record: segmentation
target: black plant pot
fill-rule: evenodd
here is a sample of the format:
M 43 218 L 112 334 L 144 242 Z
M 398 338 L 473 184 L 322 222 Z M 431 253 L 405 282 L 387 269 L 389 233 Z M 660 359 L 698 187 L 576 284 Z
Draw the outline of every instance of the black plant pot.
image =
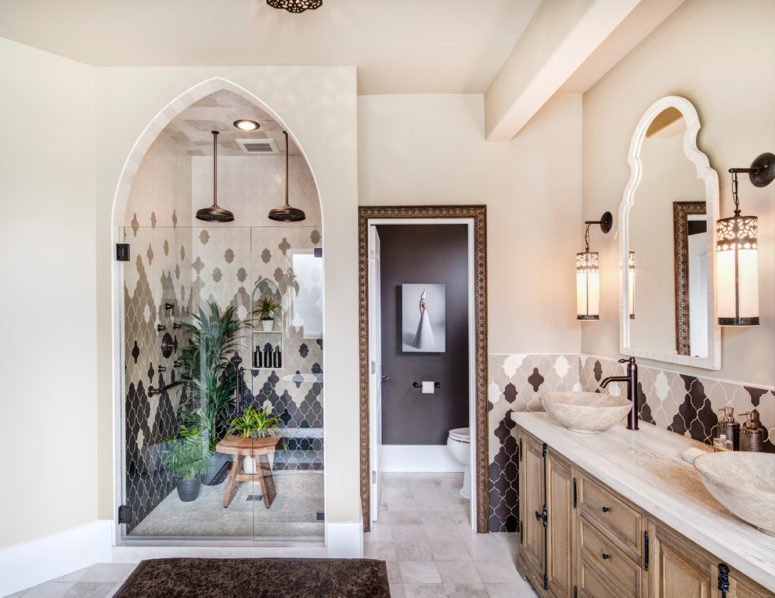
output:
M 201 485 L 201 479 L 198 477 L 193 480 L 177 480 L 177 489 L 179 497 L 182 502 L 190 502 L 195 500 L 199 496 Z
M 201 477 L 203 483 L 208 486 L 220 484 L 226 479 L 225 475 L 220 476 L 222 470 L 231 460 L 231 455 L 216 453 L 207 459 L 208 469 Z

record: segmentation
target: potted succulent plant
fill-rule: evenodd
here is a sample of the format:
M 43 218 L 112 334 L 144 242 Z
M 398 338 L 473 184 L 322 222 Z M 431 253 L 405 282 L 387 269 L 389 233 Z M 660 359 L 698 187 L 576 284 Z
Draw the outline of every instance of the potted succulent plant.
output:
M 215 446 L 225 436 L 230 422 L 229 418 L 234 405 L 237 385 L 238 371 L 231 361 L 237 349 L 241 324 L 236 317 L 234 306 L 229 306 L 222 313 L 215 302 L 209 302 L 207 311 L 201 308 L 198 315 L 194 315 L 192 323 L 182 323 L 183 329 L 187 334 L 187 341 L 181 350 L 179 358 L 182 377 L 186 382 L 186 393 L 182 396 L 178 415 L 182 423 L 199 428 L 208 440 L 210 457 L 208 473 L 203 476 L 204 483 L 210 485 L 229 459 L 229 455 L 215 454 Z
M 272 331 L 274 327 L 275 312 L 280 308 L 280 304 L 278 302 L 267 296 L 263 296 L 257 301 L 254 313 L 261 322 L 262 328 L 265 331 Z
M 268 406 L 260 407 L 249 405 L 236 417 L 232 421 L 227 433 L 244 438 L 261 438 L 279 435 L 281 418 L 269 412 Z M 243 472 L 248 473 L 255 473 L 255 464 L 252 457 L 245 457 L 243 461 Z M 274 453 L 270 453 L 269 457 L 270 467 L 274 462 Z M 288 448 L 284 441 L 283 448 Z
M 162 449 L 163 464 L 168 468 L 176 471 L 177 478 L 177 491 L 181 501 L 188 502 L 195 500 L 199 494 L 201 486 L 200 476 L 208 470 L 208 459 L 211 453 L 208 446 L 207 436 L 197 427 L 187 427 L 181 424 L 179 438 L 167 439 L 167 448 Z

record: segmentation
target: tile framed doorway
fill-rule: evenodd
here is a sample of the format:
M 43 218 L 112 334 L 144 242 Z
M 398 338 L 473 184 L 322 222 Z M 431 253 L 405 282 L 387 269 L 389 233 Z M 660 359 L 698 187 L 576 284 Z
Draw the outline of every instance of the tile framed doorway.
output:
M 369 360 L 369 257 L 368 230 L 370 221 L 383 220 L 472 220 L 473 252 L 472 258 L 473 288 L 472 312 L 473 316 L 472 337 L 474 364 L 472 370 L 474 417 L 471 427 L 475 430 L 475 462 L 471 468 L 475 489 L 475 530 L 480 533 L 487 533 L 489 529 L 488 462 L 488 441 L 487 375 L 488 367 L 487 281 L 487 252 L 486 205 L 441 205 L 437 206 L 359 206 L 359 345 L 360 487 L 364 532 L 371 529 L 371 486 Z

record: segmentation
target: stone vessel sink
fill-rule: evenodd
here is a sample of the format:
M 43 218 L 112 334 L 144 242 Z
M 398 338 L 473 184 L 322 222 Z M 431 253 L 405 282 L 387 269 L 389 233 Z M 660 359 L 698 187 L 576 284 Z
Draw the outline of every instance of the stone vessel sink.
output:
M 567 391 L 543 392 L 540 396 L 544 409 L 559 423 L 570 430 L 583 433 L 600 433 L 621 421 L 630 411 L 631 405 L 628 399 L 604 393 L 598 393 Z
M 694 466 L 706 488 L 727 510 L 765 533 L 775 536 L 775 454 L 737 451 L 706 453 L 694 459 Z

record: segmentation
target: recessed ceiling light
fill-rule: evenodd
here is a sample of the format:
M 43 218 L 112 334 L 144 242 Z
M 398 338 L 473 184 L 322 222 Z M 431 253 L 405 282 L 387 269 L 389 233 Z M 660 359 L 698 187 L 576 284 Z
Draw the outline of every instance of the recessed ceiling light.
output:
M 234 121 L 233 125 L 237 128 L 244 131 L 252 131 L 257 130 L 261 125 L 257 122 L 252 120 L 244 119 L 239 119 L 241 120 Z

